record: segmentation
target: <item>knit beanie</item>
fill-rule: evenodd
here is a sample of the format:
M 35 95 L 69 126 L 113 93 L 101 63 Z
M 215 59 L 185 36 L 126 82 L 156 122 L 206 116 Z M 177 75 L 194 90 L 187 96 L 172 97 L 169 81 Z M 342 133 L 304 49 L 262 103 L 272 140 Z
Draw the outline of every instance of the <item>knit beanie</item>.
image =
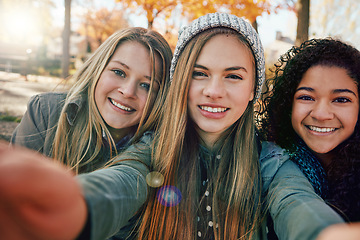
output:
M 265 79 L 265 66 L 264 51 L 259 37 L 257 33 L 253 27 L 248 22 L 243 19 L 231 14 L 223 13 L 209 13 L 194 20 L 188 26 L 184 27 L 179 31 L 179 35 L 177 44 L 174 53 L 171 64 L 170 73 L 170 81 L 172 81 L 175 68 L 177 64 L 179 57 L 186 45 L 193 37 L 202 32 L 208 29 L 219 27 L 226 27 L 234 30 L 241 34 L 247 41 L 250 46 L 253 53 L 255 59 L 256 75 L 256 85 L 254 97 L 254 103 L 260 97 L 262 85 Z

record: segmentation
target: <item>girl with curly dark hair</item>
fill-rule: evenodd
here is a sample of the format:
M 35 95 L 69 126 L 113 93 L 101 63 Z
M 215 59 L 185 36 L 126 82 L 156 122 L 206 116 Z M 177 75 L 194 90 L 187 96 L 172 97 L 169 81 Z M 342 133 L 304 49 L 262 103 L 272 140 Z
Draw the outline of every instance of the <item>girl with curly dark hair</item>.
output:
M 299 167 L 311 183 L 316 193 L 348 222 L 360 221 L 360 141 L 359 120 L 360 52 L 355 48 L 338 40 L 328 38 L 307 40 L 299 47 L 294 47 L 281 57 L 275 67 L 275 76 L 266 82 L 267 90 L 263 97 L 262 105 L 258 113 L 260 121 L 260 131 L 266 140 L 275 142 L 289 152 L 290 157 Z

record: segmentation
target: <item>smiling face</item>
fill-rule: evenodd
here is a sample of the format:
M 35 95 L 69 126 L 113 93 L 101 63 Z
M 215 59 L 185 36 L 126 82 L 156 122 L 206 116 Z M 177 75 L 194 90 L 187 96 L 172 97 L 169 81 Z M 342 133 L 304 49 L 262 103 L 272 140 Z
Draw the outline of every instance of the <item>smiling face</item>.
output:
M 101 75 L 95 89 L 95 101 L 101 115 L 108 126 L 113 138 L 117 140 L 128 134 L 131 129 L 138 124 L 142 116 L 146 103 L 149 92 L 151 81 L 151 75 L 152 71 L 149 51 L 146 47 L 139 43 L 134 41 L 128 41 L 121 44 L 116 50 Z M 159 86 L 155 81 L 154 91 L 158 90 Z M 160 66 L 156 66 L 157 72 Z M 153 102 L 155 97 L 150 100 Z M 156 63 L 159 63 L 158 58 Z
M 309 148 L 315 152 L 320 158 L 324 158 L 327 154 L 345 140 L 351 136 L 353 132 L 358 119 L 359 107 L 359 99 L 357 86 L 354 80 L 350 78 L 345 69 L 337 67 L 319 66 L 314 66 L 305 72 L 294 96 L 292 110 L 292 115 L 291 119 L 294 130 L 304 141 Z
M 242 43 L 236 36 L 220 34 L 213 37 L 203 47 L 196 61 L 193 72 L 188 97 L 188 108 L 189 114 L 195 125 L 200 136 L 207 146 L 211 147 L 221 134 L 239 119 L 254 96 L 254 84 L 255 80 L 254 59 L 249 48 Z

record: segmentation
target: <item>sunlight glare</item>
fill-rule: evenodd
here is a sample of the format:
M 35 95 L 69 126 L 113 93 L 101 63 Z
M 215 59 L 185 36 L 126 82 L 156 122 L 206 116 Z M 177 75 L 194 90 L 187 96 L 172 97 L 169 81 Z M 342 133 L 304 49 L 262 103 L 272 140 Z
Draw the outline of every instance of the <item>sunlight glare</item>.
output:
M 32 38 L 38 36 L 40 33 L 40 25 L 36 18 L 28 11 L 22 10 L 19 10 L 15 11 L 8 12 L 2 17 L 4 17 L 4 21 L 6 32 L 10 35 L 14 42 L 15 41 L 24 41 L 24 40 L 28 41 Z

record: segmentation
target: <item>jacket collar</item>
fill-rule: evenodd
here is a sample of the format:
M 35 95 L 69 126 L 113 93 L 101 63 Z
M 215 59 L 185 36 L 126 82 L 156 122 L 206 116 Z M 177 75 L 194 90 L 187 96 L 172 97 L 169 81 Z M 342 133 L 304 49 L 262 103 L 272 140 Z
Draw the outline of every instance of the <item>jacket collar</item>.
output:
M 83 106 L 85 101 L 85 97 L 82 95 L 78 95 L 78 96 L 69 102 L 65 107 L 65 111 L 67 118 L 67 120 L 71 127 L 74 123 L 78 113 Z

